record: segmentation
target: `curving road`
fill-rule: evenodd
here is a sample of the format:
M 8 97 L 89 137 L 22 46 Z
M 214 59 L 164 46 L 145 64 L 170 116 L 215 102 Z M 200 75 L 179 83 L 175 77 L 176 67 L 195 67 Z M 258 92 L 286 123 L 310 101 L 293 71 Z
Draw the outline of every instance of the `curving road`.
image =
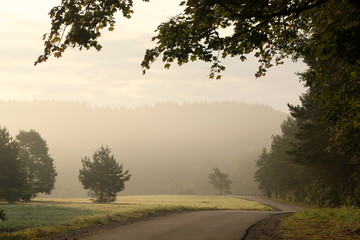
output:
M 287 204 L 272 200 L 272 199 L 256 197 L 252 196 L 241 196 L 240 198 L 244 199 L 258 202 L 271 207 L 277 213 L 291 213 L 296 212 L 303 209 L 304 208 L 300 206 L 296 206 Z
M 159 217 L 153 218 L 149 221 L 139 222 L 130 225 L 118 227 L 110 230 L 105 231 L 81 239 L 92 240 L 180 240 L 234 240 L 240 240 L 245 236 L 247 229 L 259 221 L 272 215 L 287 212 L 294 212 L 302 209 L 299 207 L 281 203 L 268 199 L 253 197 L 240 197 L 249 200 L 257 201 L 272 207 L 276 211 L 203 211 L 187 212 Z

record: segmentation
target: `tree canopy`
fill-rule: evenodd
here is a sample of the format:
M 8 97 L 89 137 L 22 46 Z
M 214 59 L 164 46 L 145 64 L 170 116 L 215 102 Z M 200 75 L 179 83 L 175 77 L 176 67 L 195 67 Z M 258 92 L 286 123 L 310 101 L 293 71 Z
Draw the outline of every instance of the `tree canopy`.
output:
M 61 0 L 60 6 L 55 6 L 49 13 L 51 20 L 51 28 L 50 33 L 44 34 L 43 39 L 45 42 L 44 54 L 40 56 L 35 63 L 35 64 L 46 61 L 50 55 L 54 54 L 54 57 L 60 58 L 63 52 L 69 47 L 84 49 L 94 48 L 99 51 L 100 51 L 102 47 L 98 40 L 101 35 L 101 30 L 107 27 L 109 31 L 114 30 L 116 20 L 114 14 L 120 11 L 125 18 L 130 18 L 132 13 L 133 1 L 129 0 Z
M 94 197 L 93 201 L 100 202 L 112 202 L 116 200 L 117 193 L 125 189 L 124 182 L 130 180 L 131 175 L 128 170 L 124 171 L 123 169 L 123 165 L 118 163 L 115 158 L 113 154 L 111 154 L 111 149 L 108 147 L 101 146 L 93 155 L 92 161 L 89 157 L 84 157 L 81 159 L 82 163 L 82 169 L 79 170 L 79 179 L 85 189 L 89 190 L 89 196 Z
M 27 131 L 20 131 L 15 140 L 4 126 L 4 128 L 0 128 L 0 199 L 6 200 L 10 203 L 14 203 L 19 200 L 29 201 L 39 193 L 44 193 L 49 194 L 54 187 L 56 172 L 53 164 L 53 160 L 48 153 L 47 145 L 45 140 L 41 138 L 40 134 L 33 130 Z
M 283 58 L 290 56 L 297 59 L 305 41 L 313 37 L 312 20 L 308 14 L 313 10 L 321 12 L 334 2 L 334 0 L 302 0 L 298 1 L 284 0 L 235 0 L 230 1 L 216 0 L 205 0 L 201 1 L 188 0 L 180 2 L 185 8 L 182 13 L 159 25 L 157 29 L 157 35 L 151 40 L 156 41 L 156 47 L 147 50 L 144 59 L 141 64 L 145 72 L 156 59 L 162 54 L 162 60 L 166 69 L 175 61 L 180 65 L 190 61 L 201 60 L 207 62 L 212 62 L 210 77 L 220 77 L 219 73 L 226 68 L 220 62 L 221 58 L 238 56 L 244 62 L 248 53 L 254 53 L 260 63 L 259 69 L 256 73 L 257 77 L 265 74 L 266 69 L 276 64 L 281 64 Z M 52 22 L 50 33 L 44 35 L 45 46 L 43 55 L 39 56 L 35 64 L 46 61 L 52 53 L 55 57 L 61 57 L 62 53 L 69 47 L 84 49 L 96 48 L 99 52 L 102 47 L 98 40 L 102 29 L 114 30 L 115 24 L 114 14 L 120 11 L 125 18 L 130 18 L 133 13 L 133 0 L 120 1 L 108 0 L 97 1 L 93 0 L 84 1 L 62 0 L 60 6 L 55 6 L 49 13 Z M 340 0 L 340 4 L 347 2 L 359 9 L 359 2 L 355 0 Z
M 14 203 L 22 197 L 28 190 L 28 182 L 26 178 L 26 172 L 21 162 L 18 158 L 18 153 L 19 149 L 16 140 L 13 138 L 5 127 L 2 128 L 0 127 L 0 185 L 0 199 L 6 200 L 10 203 Z
M 231 185 L 232 181 L 229 179 L 229 175 L 220 171 L 218 168 L 214 168 L 213 171 L 213 173 L 210 173 L 208 177 L 209 179 L 209 184 L 213 186 L 216 190 L 217 189 L 219 195 L 230 194 L 231 192 Z
M 37 193 L 41 193 L 50 194 L 54 187 L 57 175 L 53 161 L 54 161 L 48 152 L 49 150 L 46 142 L 39 133 L 32 129 L 33 130 L 27 131 L 20 131 L 16 138 L 18 142 L 19 148 L 19 152 L 18 156 L 20 160 L 23 163 L 27 173 L 27 178 L 31 185 L 31 195 L 28 200 L 31 198 L 35 197 Z
M 272 142 L 270 150 L 268 152 L 264 147 L 256 162 L 257 169 L 255 173 L 255 179 L 259 184 L 259 188 L 266 196 L 285 197 L 289 191 L 293 190 L 297 186 L 299 185 L 298 175 L 300 170 L 294 163 L 294 157 L 288 154 L 288 151 L 292 150 L 297 142 L 295 137 L 297 129 L 297 125 L 295 119 L 289 118 L 281 124 L 282 134 L 278 135 L 272 136 Z
M 329 123 L 317 120 L 323 115 L 323 109 L 313 104 L 311 96 L 312 92 L 309 92 L 301 97 L 301 106 L 290 106 L 291 114 L 294 118 L 290 118 L 282 124 L 282 134 L 273 136 L 270 150 L 263 149 L 256 163 L 257 170 L 254 177 L 259 184 L 259 189 L 268 196 L 272 196 L 286 198 L 289 200 L 302 201 L 317 207 L 331 207 L 343 205 L 360 205 L 360 196 L 359 171 L 357 163 L 353 161 L 351 155 L 334 152 L 330 152 L 327 150 L 331 136 L 328 130 Z

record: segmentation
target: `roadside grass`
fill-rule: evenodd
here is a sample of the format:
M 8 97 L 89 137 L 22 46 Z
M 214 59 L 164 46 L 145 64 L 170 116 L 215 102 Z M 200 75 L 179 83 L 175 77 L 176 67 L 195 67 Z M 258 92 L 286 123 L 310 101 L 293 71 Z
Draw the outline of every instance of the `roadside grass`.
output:
M 149 196 L 126 196 L 118 197 L 116 202 L 105 204 L 93 203 L 87 199 L 35 199 L 30 203 L 20 203 L 13 205 L 1 204 L 1 207 L 6 213 L 8 220 L 4 222 L 0 221 L 0 240 L 14 239 L 29 240 L 46 238 L 66 232 L 77 230 L 83 227 L 87 227 L 114 222 L 125 222 L 129 220 L 140 219 L 149 216 L 172 212 L 199 210 L 272 210 L 269 208 L 259 203 L 237 198 L 224 196 L 200 196 L 164 195 L 160 196 L 154 195 Z
M 298 212 L 291 216 L 284 219 L 281 224 L 280 231 L 285 240 L 321 240 L 325 239 L 330 240 L 360 240 L 360 208 L 343 208 L 337 208 L 331 209 L 323 208 L 309 209 Z
M 297 206 L 305 208 L 307 208 L 311 207 L 311 206 L 303 202 L 299 202 L 285 199 L 286 198 L 278 198 L 266 197 L 262 197 L 264 198 L 286 204 Z

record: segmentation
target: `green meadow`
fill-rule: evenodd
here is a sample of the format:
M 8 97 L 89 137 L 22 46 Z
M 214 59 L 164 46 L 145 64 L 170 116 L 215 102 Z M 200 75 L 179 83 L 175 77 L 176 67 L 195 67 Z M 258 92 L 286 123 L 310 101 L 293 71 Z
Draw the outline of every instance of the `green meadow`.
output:
M 105 204 L 93 203 L 87 199 L 35 199 L 30 203 L 18 203 L 13 205 L 9 205 L 4 203 L 0 205 L 1 209 L 5 210 L 8 220 L 4 222 L 0 221 L 0 239 L 39 239 L 52 236 L 66 232 L 77 230 L 83 227 L 87 227 L 100 224 L 104 224 L 116 221 L 118 222 L 143 218 L 149 216 L 166 213 L 174 212 L 198 210 L 272 210 L 269 208 L 259 203 L 245 200 L 233 197 L 221 196 L 182 196 L 170 195 L 159 196 L 128 196 L 118 197 L 116 202 Z

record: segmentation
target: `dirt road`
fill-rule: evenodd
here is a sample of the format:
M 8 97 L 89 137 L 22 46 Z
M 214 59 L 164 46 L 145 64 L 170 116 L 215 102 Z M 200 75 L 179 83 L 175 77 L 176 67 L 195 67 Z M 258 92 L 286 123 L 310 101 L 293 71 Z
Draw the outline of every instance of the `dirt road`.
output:
M 299 207 L 292 206 L 266 199 L 251 197 L 241 197 L 250 200 L 259 201 L 272 207 L 277 211 L 204 211 L 186 212 L 178 214 L 173 214 L 161 217 L 154 218 L 149 221 L 140 222 L 97 233 L 96 235 L 89 236 L 82 239 L 91 240 L 186 240 L 198 240 L 202 239 L 211 240 L 240 240 L 245 236 L 247 229 L 257 222 L 274 214 L 298 211 Z

